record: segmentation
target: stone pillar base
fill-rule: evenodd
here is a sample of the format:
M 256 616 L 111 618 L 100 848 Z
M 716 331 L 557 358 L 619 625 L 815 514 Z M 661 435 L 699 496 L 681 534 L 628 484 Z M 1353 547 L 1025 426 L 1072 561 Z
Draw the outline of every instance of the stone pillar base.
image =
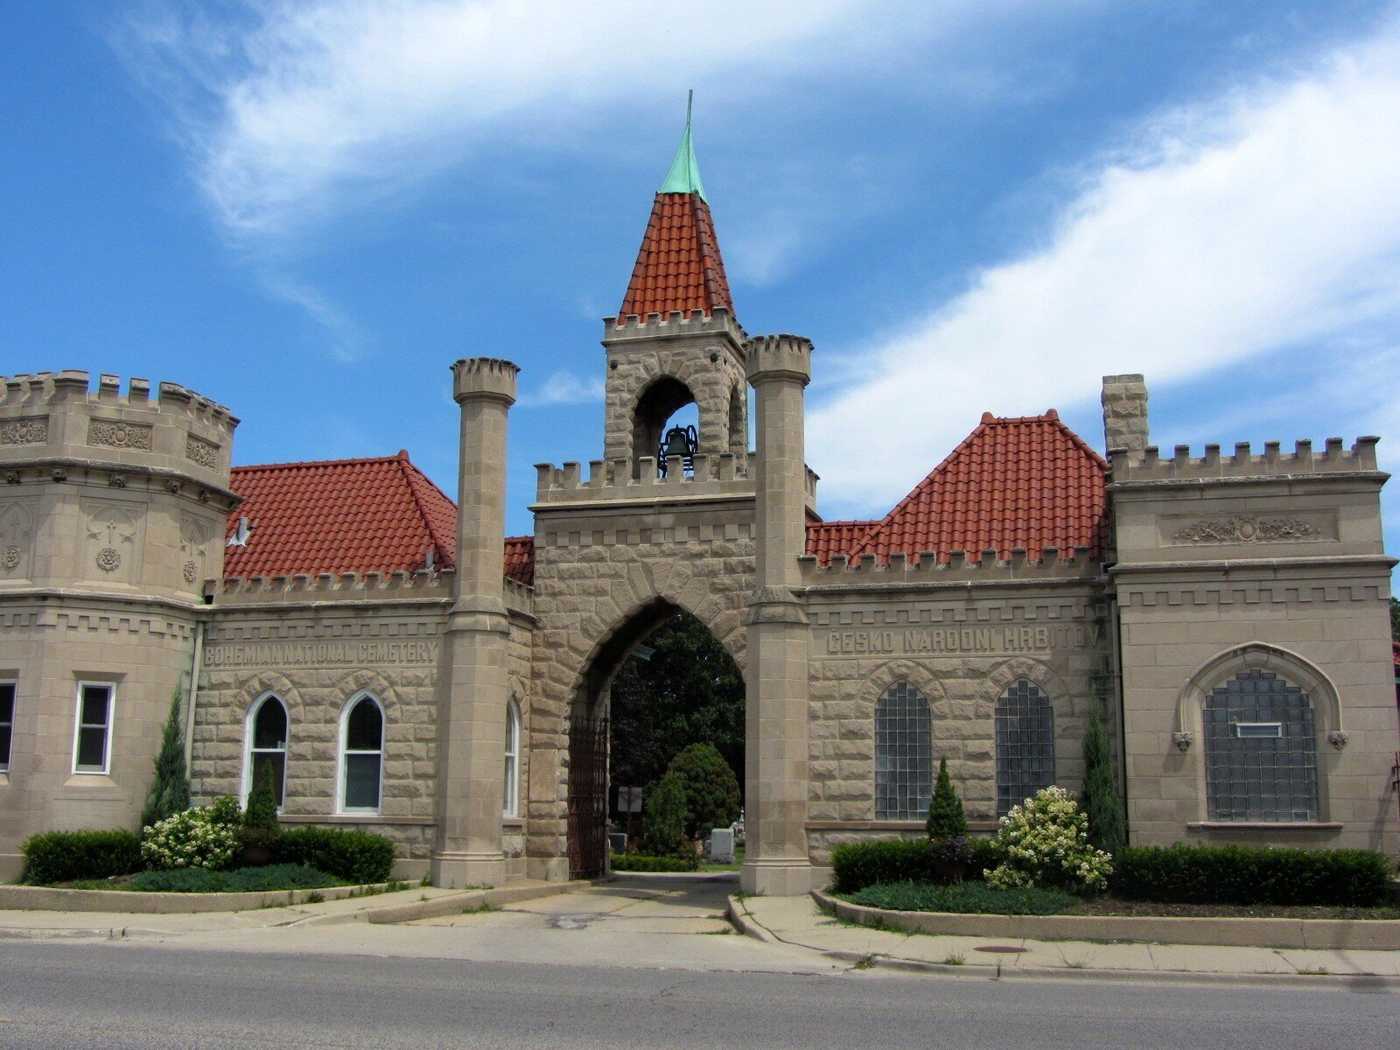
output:
M 566 857 L 542 858 L 531 857 L 527 859 L 526 868 L 528 878 L 532 880 L 561 882 L 568 881 L 570 876 L 568 859 Z
M 773 896 L 800 896 L 808 894 L 812 888 L 812 868 L 809 861 L 781 859 L 770 861 L 762 860 L 746 861 L 741 870 L 741 890 L 747 894 Z
M 503 853 L 434 852 L 431 859 L 431 882 L 435 887 L 454 889 L 469 886 L 503 886 L 506 881 L 506 863 Z

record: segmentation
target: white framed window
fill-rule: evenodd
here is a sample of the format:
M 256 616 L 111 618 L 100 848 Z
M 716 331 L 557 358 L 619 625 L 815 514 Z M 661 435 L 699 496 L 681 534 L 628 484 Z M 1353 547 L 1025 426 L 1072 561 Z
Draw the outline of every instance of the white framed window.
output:
M 17 683 L 13 681 L 0 681 L 0 773 L 8 772 L 10 762 L 13 731 L 14 711 L 17 687 Z
M 110 765 L 111 737 L 115 703 L 115 686 L 111 683 L 78 682 L 75 722 L 73 772 L 79 774 L 108 774 Z
M 384 713 L 379 701 L 370 693 L 360 693 L 350 699 L 343 709 L 340 722 L 340 771 L 338 779 L 337 812 L 379 813 L 382 790 Z
M 925 695 L 907 682 L 901 681 L 890 686 L 877 702 L 875 714 L 875 800 L 877 820 L 921 820 L 927 815 L 933 784 L 931 737 L 931 710 Z
M 264 766 L 271 767 L 276 801 L 279 811 L 284 802 L 287 761 L 287 746 L 289 735 L 289 718 L 285 705 L 277 695 L 269 693 L 258 698 L 250 708 L 245 728 L 245 755 L 242 797 L 245 805 L 257 782 L 258 775 Z
M 519 762 L 520 740 L 520 716 L 518 706 L 512 701 L 507 704 L 507 712 L 505 735 L 504 770 L 503 815 L 507 817 L 515 817 L 519 815 Z

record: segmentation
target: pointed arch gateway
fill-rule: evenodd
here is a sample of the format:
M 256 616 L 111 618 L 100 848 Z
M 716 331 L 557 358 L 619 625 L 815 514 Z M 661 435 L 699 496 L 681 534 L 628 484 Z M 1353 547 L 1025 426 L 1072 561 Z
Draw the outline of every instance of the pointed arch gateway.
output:
M 587 667 L 569 717 L 568 844 L 570 875 L 589 878 L 607 870 L 609 825 L 638 831 L 641 813 L 635 811 L 641 791 L 660 777 L 673 757 L 691 743 L 714 743 L 743 784 L 745 691 L 742 673 L 732 654 L 705 623 L 677 603 L 658 597 L 633 610 L 598 646 Z

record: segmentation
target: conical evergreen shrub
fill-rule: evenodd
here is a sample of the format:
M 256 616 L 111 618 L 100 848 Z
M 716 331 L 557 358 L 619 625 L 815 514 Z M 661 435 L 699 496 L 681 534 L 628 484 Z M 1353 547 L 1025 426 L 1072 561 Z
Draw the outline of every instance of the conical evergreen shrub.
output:
M 645 852 L 655 856 L 680 856 L 693 859 L 695 854 L 685 835 L 685 824 L 687 808 L 686 790 L 683 781 L 674 773 L 667 773 L 648 790 L 644 807 L 642 845 Z
M 164 727 L 161 746 L 154 763 L 154 777 L 143 808 L 141 819 L 142 828 L 149 827 L 162 820 L 189 808 L 190 802 L 189 784 L 185 761 L 181 714 L 182 692 L 178 686 L 174 692 L 168 717 Z
M 1114 776 L 1112 753 L 1107 733 L 1099 715 L 1094 713 L 1085 734 L 1083 746 L 1085 773 L 1080 808 L 1088 816 L 1088 837 L 1092 846 L 1114 855 L 1127 845 L 1123 803 L 1118 793 Z
M 939 772 L 935 788 L 930 802 L 926 827 L 930 840 L 941 840 L 967 836 L 967 822 L 963 804 L 952 784 L 948 772 L 946 756 L 940 759 Z
M 259 766 L 255 775 L 253 789 L 249 796 L 243 816 L 243 824 L 245 828 L 253 828 L 276 832 L 278 828 L 274 767 L 270 762 Z

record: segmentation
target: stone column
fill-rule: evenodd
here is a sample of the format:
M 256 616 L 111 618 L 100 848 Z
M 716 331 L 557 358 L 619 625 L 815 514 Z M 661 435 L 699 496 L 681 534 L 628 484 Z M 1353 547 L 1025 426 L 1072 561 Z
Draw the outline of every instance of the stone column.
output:
M 749 617 L 746 720 L 746 858 L 741 877 L 744 891 L 772 895 L 800 895 L 810 891 L 811 872 L 806 833 L 808 782 L 808 622 L 804 606 L 793 591 L 800 583 L 798 557 L 805 551 L 804 391 L 810 379 L 811 342 L 795 335 L 757 337 L 747 344 L 747 376 L 757 392 L 757 443 L 756 586 Z
M 515 399 L 518 367 L 508 361 L 486 358 L 458 360 L 453 366 L 455 400 L 460 406 L 458 525 L 454 598 L 444 636 L 438 691 L 438 765 L 437 832 L 431 866 L 432 883 L 437 886 L 500 885 L 506 877 L 501 839 L 505 731 L 508 696 L 507 664 L 508 620 L 502 595 L 507 414 Z
M 1106 453 L 1120 449 L 1139 454 L 1147 447 L 1149 438 L 1148 421 L 1148 392 L 1142 373 L 1103 376 L 1101 399 L 1103 413 Z

